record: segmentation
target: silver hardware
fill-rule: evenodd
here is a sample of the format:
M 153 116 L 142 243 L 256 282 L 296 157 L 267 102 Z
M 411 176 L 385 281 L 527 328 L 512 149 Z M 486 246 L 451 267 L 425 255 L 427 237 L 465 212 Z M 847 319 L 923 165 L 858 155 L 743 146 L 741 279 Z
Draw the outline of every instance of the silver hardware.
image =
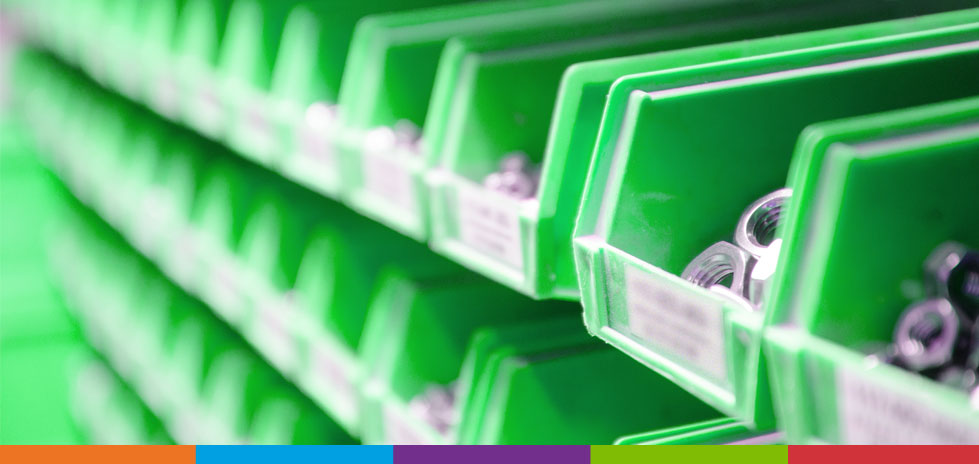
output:
M 701 287 L 710 288 L 716 285 L 726 286 L 739 297 L 743 298 L 746 290 L 746 279 L 752 264 L 752 258 L 746 251 L 728 242 L 723 241 L 714 244 L 694 258 L 686 267 L 682 273 L 681 277 Z M 724 285 L 725 280 L 730 283 Z
M 447 434 L 455 424 L 455 392 L 453 386 L 431 385 L 421 393 L 415 396 L 409 403 L 409 410 L 417 417 L 423 420 L 443 435 Z
M 947 365 L 951 362 L 963 327 L 959 315 L 948 300 L 941 298 L 934 298 L 913 304 L 901 315 L 894 333 L 894 342 L 897 353 L 897 360 L 909 369 L 918 372 Z
M 751 204 L 743 213 L 737 225 L 734 238 L 736 244 L 757 258 L 761 257 L 775 238 L 775 232 L 780 221 L 781 213 L 784 203 L 792 195 L 792 189 L 784 188 L 768 194 Z
M 934 250 L 926 259 L 925 268 L 927 279 L 926 283 L 935 295 L 940 296 L 947 299 L 971 321 L 979 320 L 979 252 L 969 249 L 960 243 L 952 242 L 946 242 Z
M 507 155 L 501 160 L 498 171 L 491 173 L 484 178 L 483 184 L 486 188 L 516 199 L 525 199 L 533 197 L 536 193 L 539 180 L 539 172 L 523 152 L 514 152 Z

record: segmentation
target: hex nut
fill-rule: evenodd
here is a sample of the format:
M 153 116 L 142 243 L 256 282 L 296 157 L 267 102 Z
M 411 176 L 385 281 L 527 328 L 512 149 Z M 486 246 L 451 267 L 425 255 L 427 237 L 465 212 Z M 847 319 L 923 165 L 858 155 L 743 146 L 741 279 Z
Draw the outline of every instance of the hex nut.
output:
M 743 212 L 736 227 L 734 239 L 736 244 L 757 258 L 761 257 L 766 249 L 775 238 L 775 233 L 781 218 L 781 212 L 785 202 L 792 194 L 792 189 L 784 188 L 775 191 L 764 196 L 753 203 Z
M 708 288 L 720 284 L 730 276 L 731 282 L 728 288 L 738 295 L 744 295 L 746 290 L 747 277 L 753 265 L 753 259 L 748 252 L 728 242 L 722 241 L 714 244 L 702 252 L 689 263 L 682 272 L 681 277 L 701 287 Z
M 420 418 L 433 427 L 440 433 L 445 434 L 451 429 L 455 422 L 455 391 L 451 386 L 431 385 L 409 402 L 409 409 L 415 416 Z
M 514 152 L 504 156 L 500 163 L 499 170 L 486 176 L 483 181 L 483 185 L 490 190 L 518 199 L 524 199 L 531 198 L 536 195 L 539 181 L 539 173 L 532 165 L 528 157 L 523 152 Z
M 766 296 L 768 289 L 768 285 L 775 272 L 782 243 L 782 239 L 775 239 L 762 253 L 752 268 L 748 288 L 747 297 L 750 302 L 757 307 L 760 307 Z
M 936 295 L 949 299 L 966 317 L 973 321 L 979 320 L 979 251 L 969 249 L 960 243 L 952 242 L 946 242 L 935 249 L 927 258 L 925 264 L 925 270 L 929 287 Z
M 895 329 L 894 340 L 898 360 L 909 369 L 918 372 L 947 365 L 952 361 L 958 346 L 963 325 L 959 315 L 948 300 L 941 298 L 935 298 L 913 304 L 902 314 Z
M 716 294 L 731 303 L 736 307 L 740 308 L 749 312 L 754 312 L 757 308 L 741 294 L 736 293 L 729 288 L 722 285 L 713 285 L 708 288 L 711 292 Z

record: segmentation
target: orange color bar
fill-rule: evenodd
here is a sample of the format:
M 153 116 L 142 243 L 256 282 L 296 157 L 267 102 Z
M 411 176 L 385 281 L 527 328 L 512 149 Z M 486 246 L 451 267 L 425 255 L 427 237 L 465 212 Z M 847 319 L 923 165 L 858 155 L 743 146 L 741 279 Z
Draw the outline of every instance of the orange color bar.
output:
M 131 464 L 135 463 L 146 464 L 194 464 L 196 460 L 196 451 L 194 446 L 0 446 L 0 462 L 12 464 L 40 463 L 105 464 Z

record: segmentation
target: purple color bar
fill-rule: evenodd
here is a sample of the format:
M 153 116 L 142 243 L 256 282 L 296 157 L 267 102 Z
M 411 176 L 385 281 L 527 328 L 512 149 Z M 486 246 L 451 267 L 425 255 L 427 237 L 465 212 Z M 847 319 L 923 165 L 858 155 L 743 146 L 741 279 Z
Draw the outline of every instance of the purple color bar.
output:
M 394 446 L 394 464 L 535 464 L 548 463 L 571 464 L 590 464 L 590 448 L 586 446 Z

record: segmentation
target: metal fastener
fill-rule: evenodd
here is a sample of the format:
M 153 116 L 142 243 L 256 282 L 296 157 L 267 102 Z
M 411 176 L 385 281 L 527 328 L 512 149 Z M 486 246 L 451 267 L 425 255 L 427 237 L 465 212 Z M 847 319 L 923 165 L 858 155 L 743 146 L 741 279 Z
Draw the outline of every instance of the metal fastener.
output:
M 748 287 L 747 296 L 749 301 L 754 305 L 759 308 L 766 297 L 768 289 L 768 284 L 775 272 L 782 243 L 782 239 L 775 239 L 770 245 L 766 247 L 752 267 Z
M 979 320 L 979 252 L 969 249 L 960 243 L 952 242 L 946 242 L 934 250 L 927 258 L 925 264 L 925 270 L 927 277 L 927 284 L 934 294 L 946 298 L 971 321 Z
M 453 386 L 431 385 L 409 402 L 409 409 L 413 414 L 422 419 L 443 435 L 449 432 L 455 421 L 455 395 Z
M 701 253 L 690 262 L 682 272 L 681 277 L 701 287 L 708 288 L 717 285 L 725 286 L 738 295 L 744 295 L 746 290 L 746 277 L 750 271 L 752 260 L 750 255 L 744 250 L 728 242 L 722 241 L 714 244 Z
M 952 361 L 960 341 L 960 337 L 963 326 L 960 316 L 949 301 L 943 298 L 934 298 L 911 305 L 901 316 L 894 333 L 894 342 L 897 353 L 897 360 L 909 369 L 919 372 L 947 365 Z
M 782 208 L 785 202 L 792 195 L 792 190 L 788 188 L 783 188 L 768 194 L 753 203 L 743 212 L 735 231 L 735 243 L 755 257 L 760 258 L 775 238 L 775 233 L 780 220 Z
M 525 154 L 521 152 L 514 152 L 507 155 L 501 160 L 498 171 L 491 173 L 484 178 L 483 185 L 489 189 L 517 199 L 524 199 L 533 197 L 536 193 L 539 180 L 539 172 L 533 165 Z

